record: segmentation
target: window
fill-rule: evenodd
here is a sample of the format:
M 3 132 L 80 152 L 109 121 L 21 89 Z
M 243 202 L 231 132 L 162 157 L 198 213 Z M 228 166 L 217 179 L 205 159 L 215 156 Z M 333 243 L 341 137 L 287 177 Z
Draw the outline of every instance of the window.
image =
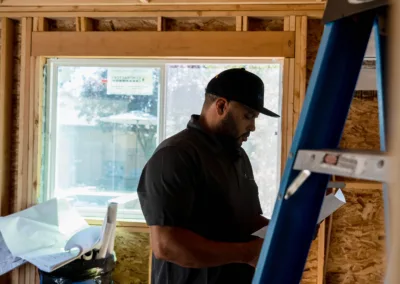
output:
M 204 89 L 208 81 L 222 70 L 234 67 L 244 67 L 260 76 L 265 84 L 265 106 L 280 113 L 281 83 L 282 64 L 278 59 L 259 62 L 245 61 L 193 61 L 189 62 L 157 60 L 147 61 L 138 60 L 92 59 L 50 59 L 48 65 L 48 88 L 46 99 L 44 147 L 45 161 L 42 195 L 43 200 L 55 197 L 66 197 L 87 218 L 103 218 L 108 202 L 115 199 L 120 202 L 118 219 L 144 221 L 136 191 L 141 172 L 145 164 L 160 142 L 185 128 L 191 114 L 199 113 L 204 99 Z M 257 130 L 244 145 L 252 163 L 256 180 L 259 186 L 261 203 L 266 216 L 271 216 L 279 183 L 280 143 L 280 120 L 260 116 L 256 122 Z

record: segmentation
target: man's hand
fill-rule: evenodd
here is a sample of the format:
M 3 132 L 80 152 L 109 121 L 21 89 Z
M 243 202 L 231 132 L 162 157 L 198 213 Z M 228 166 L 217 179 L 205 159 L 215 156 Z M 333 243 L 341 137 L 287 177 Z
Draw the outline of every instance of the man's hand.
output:
M 263 242 L 264 240 L 260 238 L 258 239 L 257 239 L 248 243 L 249 259 L 251 260 L 247 261 L 248 264 L 254 267 L 256 267 L 258 262 L 259 256 L 260 253 L 262 248 Z

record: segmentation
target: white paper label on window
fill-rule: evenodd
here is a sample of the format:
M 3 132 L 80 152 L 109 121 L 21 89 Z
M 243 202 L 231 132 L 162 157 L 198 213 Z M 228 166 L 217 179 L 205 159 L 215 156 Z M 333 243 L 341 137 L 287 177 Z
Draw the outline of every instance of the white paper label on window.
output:
M 107 95 L 153 95 L 153 69 L 147 68 L 109 68 L 107 74 Z

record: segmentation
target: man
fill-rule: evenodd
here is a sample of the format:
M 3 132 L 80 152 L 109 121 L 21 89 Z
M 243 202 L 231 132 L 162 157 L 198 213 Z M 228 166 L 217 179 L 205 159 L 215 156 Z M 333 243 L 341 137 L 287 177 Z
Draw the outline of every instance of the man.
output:
M 246 284 L 251 283 L 263 241 L 250 235 L 254 232 L 267 225 L 269 221 L 263 217 L 258 196 L 258 189 L 254 179 L 251 165 L 248 157 L 241 146 L 255 129 L 255 120 L 260 113 L 273 117 L 280 117 L 263 107 L 264 97 L 264 85 L 260 78 L 244 69 L 231 69 L 223 72 L 213 78 L 207 85 L 204 105 L 200 116 L 193 115 L 186 129 L 161 143 L 143 170 L 138 189 L 139 198 L 146 221 L 150 228 L 151 242 L 153 251 L 152 284 L 200 284 L 223 283 Z

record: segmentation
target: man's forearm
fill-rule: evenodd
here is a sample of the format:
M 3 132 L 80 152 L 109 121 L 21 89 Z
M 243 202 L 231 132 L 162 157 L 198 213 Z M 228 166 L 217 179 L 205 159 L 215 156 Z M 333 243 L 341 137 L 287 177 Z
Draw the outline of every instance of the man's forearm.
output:
M 247 243 L 233 243 L 217 242 L 206 239 L 188 230 L 178 228 L 166 227 L 160 227 L 156 226 L 151 228 L 152 240 L 152 246 L 156 257 L 167 261 L 172 262 L 184 267 L 196 268 L 211 267 L 232 263 L 249 263 L 257 252 L 257 243 L 252 246 Z M 260 249 L 262 243 L 260 241 Z

